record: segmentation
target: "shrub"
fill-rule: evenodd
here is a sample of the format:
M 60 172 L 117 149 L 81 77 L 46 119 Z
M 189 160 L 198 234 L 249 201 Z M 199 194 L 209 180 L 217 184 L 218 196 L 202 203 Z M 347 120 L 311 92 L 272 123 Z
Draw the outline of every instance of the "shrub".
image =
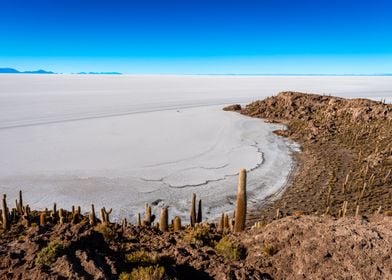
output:
M 224 237 L 216 244 L 215 249 L 218 253 L 229 259 L 234 260 L 240 260 L 245 258 L 245 248 L 234 242 L 227 237 Z
M 276 248 L 269 244 L 264 243 L 262 249 L 262 251 L 266 254 L 270 256 L 272 256 L 277 253 L 277 252 Z
M 104 238 L 107 242 L 112 241 L 115 239 L 116 235 L 115 231 L 109 226 L 104 224 L 99 224 L 95 226 L 94 230 L 102 234 Z
M 210 228 L 209 225 L 205 224 L 197 224 L 194 228 L 189 228 L 185 231 L 183 239 L 187 242 L 187 243 L 197 245 L 197 246 L 212 245 L 214 242 L 214 235 L 210 232 Z
M 141 265 L 148 265 L 157 264 L 159 261 L 159 255 L 158 257 L 157 253 L 151 252 L 149 252 L 141 250 L 142 251 L 138 251 L 130 253 L 125 255 L 125 258 L 128 263 L 131 263 Z
M 158 266 L 149 266 L 147 267 L 140 267 L 133 269 L 131 273 L 126 273 L 124 272 L 120 274 L 119 279 L 120 280 L 159 280 L 164 279 L 165 274 L 165 270 L 164 267 Z
M 48 266 L 56 261 L 56 259 L 64 253 L 65 248 L 63 244 L 61 242 L 57 241 L 52 241 L 48 243 L 48 245 L 39 252 L 35 260 L 35 264 L 39 266 L 44 266 L 42 265 Z

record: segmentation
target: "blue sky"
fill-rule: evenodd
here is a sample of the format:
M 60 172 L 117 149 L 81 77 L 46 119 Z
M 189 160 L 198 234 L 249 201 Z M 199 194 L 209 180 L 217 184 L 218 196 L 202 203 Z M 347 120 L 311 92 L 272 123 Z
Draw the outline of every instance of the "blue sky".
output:
M 100 0 L 1 0 L 0 5 L 0 67 L 11 67 L 27 70 L 42 68 L 59 72 L 100 71 L 118 71 L 126 73 L 202 74 L 247 73 L 291 74 L 306 73 L 337 74 L 352 73 L 357 74 L 392 73 L 392 1 L 371 0 L 367 1 L 353 0 L 237 0 L 180 0 L 142 0 L 136 1 Z

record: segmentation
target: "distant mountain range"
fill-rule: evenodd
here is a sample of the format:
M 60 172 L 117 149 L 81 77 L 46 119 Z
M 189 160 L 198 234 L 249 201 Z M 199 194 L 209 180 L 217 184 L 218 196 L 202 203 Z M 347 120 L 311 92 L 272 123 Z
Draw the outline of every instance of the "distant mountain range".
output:
M 122 73 L 118 72 L 79 72 L 75 74 L 86 75 L 122 75 Z
M 21 71 L 11 68 L 0 68 L 0 74 L 55 74 L 54 72 L 43 70 L 42 69 L 34 71 Z
M 34 71 L 20 71 L 16 69 L 12 68 L 0 68 L 0 74 L 59 74 L 51 71 L 42 70 L 42 69 Z M 122 73 L 118 72 L 79 72 L 77 73 L 73 73 L 71 74 L 90 75 L 122 75 Z

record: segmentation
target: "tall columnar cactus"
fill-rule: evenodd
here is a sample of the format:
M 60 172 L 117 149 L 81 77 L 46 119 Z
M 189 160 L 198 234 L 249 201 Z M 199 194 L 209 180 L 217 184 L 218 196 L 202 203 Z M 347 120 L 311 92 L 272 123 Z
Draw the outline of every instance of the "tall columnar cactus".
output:
M 96 224 L 96 219 L 94 205 L 93 203 L 91 206 L 91 211 L 89 215 L 89 222 L 91 226 L 95 226 Z
M 181 223 L 181 218 L 177 216 L 176 215 L 173 221 L 173 230 L 176 232 L 181 231 L 182 228 Z
M 126 218 L 125 218 L 121 220 L 121 225 L 122 231 L 124 231 L 128 225 L 128 222 Z
M 192 228 L 195 225 L 196 221 L 196 194 L 193 193 L 192 196 L 192 202 L 190 212 L 191 212 L 190 215 L 190 221 Z
M 41 212 L 40 215 L 40 226 L 45 226 L 46 222 L 46 217 L 45 212 Z
M 169 231 L 168 230 L 168 209 L 169 208 L 165 207 L 161 209 L 160 220 L 159 225 L 159 229 L 163 232 Z
M 6 198 L 6 194 L 3 195 L 2 208 L 2 223 L 3 229 L 8 230 L 10 228 L 9 215 L 9 210 L 7 206 Z
M 245 228 L 246 217 L 246 213 L 247 209 L 246 208 L 247 204 L 246 193 L 246 171 L 245 169 L 241 169 L 239 175 L 238 187 L 237 192 L 237 202 L 235 214 L 234 232 L 240 232 L 244 230 Z
M 142 225 L 141 216 L 139 212 L 138 214 L 137 221 L 137 225 L 140 227 Z
M 23 203 L 22 191 L 20 189 L 19 194 L 19 199 L 17 207 L 17 209 L 20 215 L 22 215 Z
M 77 213 L 80 217 L 81 213 L 81 208 L 79 205 L 77 208 Z
M 59 210 L 59 220 L 60 224 L 62 224 L 66 223 L 66 217 L 63 209 L 61 207 Z
M 145 206 L 145 225 L 151 225 L 152 219 L 152 212 L 151 205 L 150 207 L 147 203 Z
M 218 232 L 222 233 L 224 229 L 224 219 L 225 215 L 223 212 L 222 215 L 219 221 L 218 228 Z
M 110 224 L 110 215 L 112 212 L 112 208 L 108 211 L 107 212 L 104 206 L 102 209 L 101 207 L 101 219 L 102 223 L 106 225 Z
M 22 216 L 23 221 L 28 228 L 30 225 L 31 218 L 30 215 L 31 211 L 29 205 L 25 205 L 27 206 L 23 206 L 22 211 L 23 215 Z
M 230 222 L 228 214 L 225 213 L 224 215 L 223 230 L 230 230 Z
M 198 210 L 196 222 L 199 223 L 203 222 L 202 221 L 202 201 L 200 198 L 198 205 Z
M 53 209 L 50 215 L 51 217 L 52 223 L 55 224 L 57 220 L 57 206 L 55 202 L 53 205 Z

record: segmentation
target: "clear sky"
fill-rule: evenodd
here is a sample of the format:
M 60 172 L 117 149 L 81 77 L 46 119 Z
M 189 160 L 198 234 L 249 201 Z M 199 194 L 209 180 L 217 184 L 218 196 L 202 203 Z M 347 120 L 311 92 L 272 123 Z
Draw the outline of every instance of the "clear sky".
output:
M 228 73 L 247 74 L 258 73 L 281 74 L 286 73 L 357 74 L 392 73 L 392 1 L 388 0 L 194 0 L 136 0 L 0 0 L 0 67 L 12 67 L 22 70 L 33 70 L 41 68 L 58 72 L 103 71 L 117 71 L 127 73 L 219 74 Z

